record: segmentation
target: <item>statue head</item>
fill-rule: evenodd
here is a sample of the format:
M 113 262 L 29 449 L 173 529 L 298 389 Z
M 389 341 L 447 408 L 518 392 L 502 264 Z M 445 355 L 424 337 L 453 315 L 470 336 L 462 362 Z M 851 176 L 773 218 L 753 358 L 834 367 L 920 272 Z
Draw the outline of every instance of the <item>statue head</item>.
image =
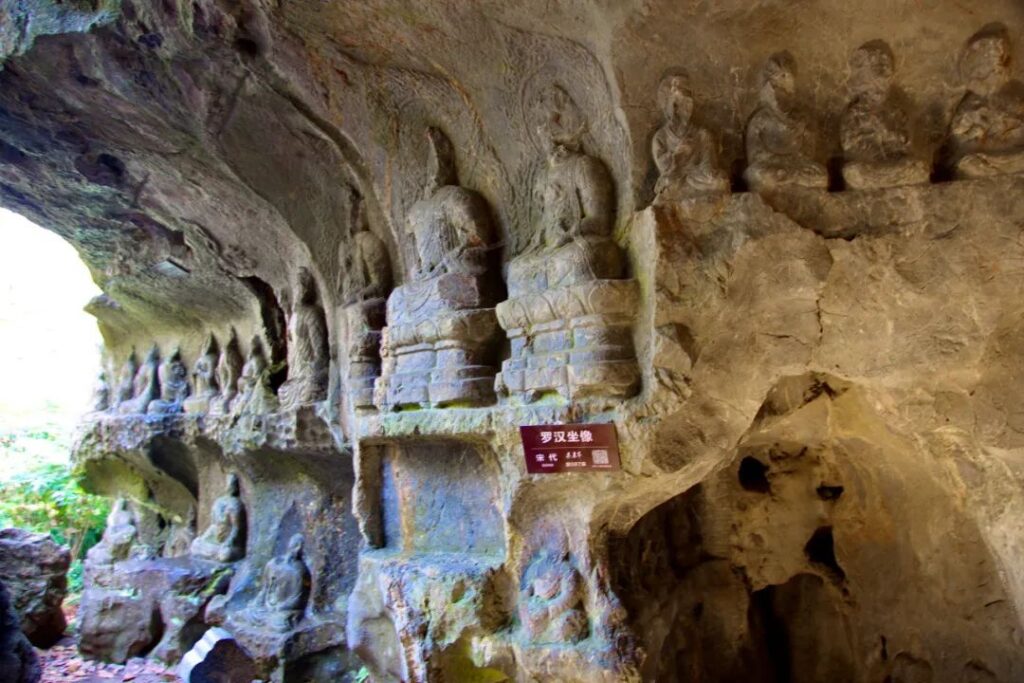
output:
M 856 96 L 863 96 L 873 99 L 884 98 L 891 87 L 894 75 L 895 63 L 894 56 L 890 47 L 884 40 L 874 40 L 860 46 L 851 56 L 849 86 L 852 93 Z
M 427 129 L 428 151 L 427 174 L 424 189 L 424 198 L 430 198 L 442 187 L 453 185 L 458 185 L 458 180 L 453 147 L 449 138 L 439 129 L 431 126 Z
M 1005 25 L 1000 23 L 990 23 L 974 34 L 968 41 L 960 60 L 960 73 L 970 88 L 983 93 L 991 93 L 1006 83 L 1010 77 L 1011 45 L 1008 31 Z
M 291 535 L 288 544 L 286 553 L 288 560 L 298 560 L 302 553 L 304 543 L 302 535 L 298 533 Z
M 664 115 L 666 121 L 677 126 L 684 128 L 689 124 L 694 108 L 694 101 L 685 75 L 681 73 L 670 73 L 663 78 L 658 87 L 657 96 L 658 105 Z
M 763 67 L 761 78 L 761 100 L 769 99 L 780 104 L 784 103 L 793 97 L 796 91 L 796 63 L 791 53 L 787 51 L 781 51 L 770 56 Z
M 551 150 L 561 147 L 578 150 L 582 143 L 582 138 L 586 128 L 586 123 L 579 109 L 568 93 L 560 86 L 552 84 L 541 93 L 538 102 L 540 118 L 537 128 L 539 135 Z

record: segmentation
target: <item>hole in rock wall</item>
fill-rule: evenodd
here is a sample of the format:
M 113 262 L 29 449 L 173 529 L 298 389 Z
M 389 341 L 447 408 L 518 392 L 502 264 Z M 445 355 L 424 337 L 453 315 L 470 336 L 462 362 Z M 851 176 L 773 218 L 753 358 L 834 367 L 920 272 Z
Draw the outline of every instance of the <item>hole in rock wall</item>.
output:
M 769 467 L 756 458 L 748 456 L 742 459 L 739 467 L 738 476 L 740 484 L 745 490 L 762 493 L 770 493 L 771 489 L 767 475 Z
M 455 441 L 393 445 L 386 448 L 381 465 L 381 506 L 385 547 L 391 550 L 419 553 L 440 552 L 456 552 L 500 556 L 505 548 L 503 520 L 497 507 L 497 481 L 493 471 L 473 447 Z
M 820 568 L 836 581 L 841 581 L 845 579 L 845 573 L 838 563 L 835 554 L 835 548 L 832 527 L 823 527 L 816 530 L 805 546 L 804 551 L 809 561 Z

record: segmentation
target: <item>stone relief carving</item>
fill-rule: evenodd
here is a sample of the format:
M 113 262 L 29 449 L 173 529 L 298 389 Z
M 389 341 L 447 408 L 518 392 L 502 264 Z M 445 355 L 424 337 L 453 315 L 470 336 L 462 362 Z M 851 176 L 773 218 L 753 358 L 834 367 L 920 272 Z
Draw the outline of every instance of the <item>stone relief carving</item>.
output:
M 236 331 L 232 329 L 230 338 L 220 354 L 216 368 L 219 393 L 215 398 L 211 399 L 209 410 L 210 415 L 220 415 L 229 413 L 235 400 L 238 395 L 239 381 L 242 370 L 243 360 Z
M 854 189 L 889 187 L 927 182 L 930 174 L 929 165 L 922 159 L 914 158 L 912 154 L 908 115 L 901 103 L 893 85 L 895 65 L 891 49 L 884 41 L 876 40 L 864 44 L 853 53 L 850 60 L 849 86 L 852 97 L 842 116 L 840 125 L 841 143 L 844 158 L 843 177 L 847 186 Z
M 146 411 L 151 414 L 170 414 L 182 412 L 184 403 L 190 392 L 188 381 L 188 371 L 181 357 L 180 350 L 175 349 L 172 354 L 161 363 L 158 373 L 159 385 L 159 398 L 150 402 Z
M 683 74 L 670 74 L 663 79 L 658 88 L 657 95 L 658 105 L 664 116 L 664 122 L 652 139 L 651 150 L 659 175 L 655 188 L 656 203 L 677 201 L 694 196 L 729 192 L 730 186 L 729 179 L 719 165 L 718 144 L 707 130 L 696 125 L 692 119 L 694 111 L 694 100 Z
M 262 571 L 260 592 L 248 609 L 246 616 L 250 622 L 266 624 L 276 631 L 287 631 L 296 627 L 303 617 L 310 592 L 311 580 L 310 573 L 302 557 L 303 547 L 303 538 L 301 534 L 295 534 L 290 538 L 285 555 L 273 558 Z
M 196 512 L 194 506 L 190 506 L 188 512 L 184 518 L 177 518 L 173 520 L 163 550 L 163 556 L 169 558 L 186 556 L 190 554 L 192 544 L 196 537 Z
M 554 84 L 543 93 L 539 107 L 544 113 L 537 130 L 549 148 L 546 163 L 534 189 L 534 199 L 539 207 L 539 220 L 528 249 L 508 264 L 508 300 L 497 305 L 498 318 L 511 343 L 511 358 L 505 361 L 496 382 L 497 392 L 531 401 L 550 391 L 569 399 L 590 395 L 627 396 L 638 390 L 639 372 L 634 359 L 630 322 L 637 309 L 638 293 L 635 282 L 625 279 L 625 254 L 611 237 L 615 216 L 614 185 L 605 164 L 582 149 L 586 124 L 581 112 L 565 90 Z
M 103 412 L 111 408 L 111 387 L 107 380 L 107 376 L 106 371 L 101 370 L 98 374 L 94 388 L 91 404 L 93 412 Z
M 411 207 L 407 217 L 407 229 L 415 241 L 417 260 L 410 282 L 394 289 L 387 301 L 387 326 L 383 334 L 382 373 L 375 386 L 375 403 L 384 411 L 408 406 L 439 407 L 455 404 L 479 405 L 493 400 L 493 368 L 489 363 L 497 327 L 493 309 L 493 283 L 487 272 L 487 255 L 494 233 L 489 207 L 479 194 L 458 185 L 454 153 L 450 140 L 436 127 L 427 131 L 429 154 L 427 175 L 422 198 Z
M 828 175 L 825 167 L 807 156 L 807 150 L 814 148 L 803 114 L 799 111 L 796 88 L 796 62 L 788 52 L 780 52 L 771 56 L 763 67 L 758 105 L 748 121 L 745 134 L 745 140 L 748 166 L 744 175 L 750 189 L 757 192 L 789 187 L 827 189 Z
M 107 518 L 104 532 L 100 542 L 88 551 L 87 556 L 88 563 L 100 565 L 110 564 L 128 559 L 137 554 L 136 547 L 139 543 L 138 530 L 134 514 L 129 509 L 127 500 L 119 498 L 115 502 Z
M 272 412 L 277 408 L 278 402 L 270 383 L 271 368 L 265 354 L 262 340 L 258 335 L 253 337 L 250 347 L 249 355 L 242 368 L 237 385 L 238 389 L 237 394 L 231 405 L 232 412 L 239 414 L 253 414 L 257 415 Z
M 203 414 L 209 412 L 215 400 L 220 393 L 219 380 L 217 375 L 219 352 L 217 341 L 214 335 L 210 333 L 204 349 L 194 365 L 192 372 L 194 387 L 194 392 L 184 403 L 184 408 L 187 413 Z
M 125 364 L 117 381 L 116 391 L 114 399 L 114 408 L 128 403 L 134 396 L 134 385 L 135 377 L 139 370 L 139 366 L 136 354 L 133 348 L 127 358 Z
M 132 397 L 118 405 L 118 414 L 145 414 L 151 402 L 159 399 L 160 394 L 159 385 L 160 352 L 158 347 L 154 344 L 143 363 L 138 368 L 133 379 Z
M 544 549 L 532 559 L 523 575 L 521 583 L 519 612 L 523 628 L 528 638 L 535 643 L 576 643 L 589 636 L 589 623 L 583 602 L 584 594 L 584 584 L 582 576 L 571 560 L 570 553 L 564 549 L 551 550 Z
M 235 562 L 245 555 L 245 509 L 240 497 L 238 478 L 234 473 L 228 475 L 224 494 L 216 499 L 211 507 L 210 523 L 206 530 L 190 544 L 192 557 L 223 563 Z
M 966 85 L 966 92 L 956 107 L 950 124 L 948 145 L 952 154 L 953 170 L 957 178 L 973 178 L 1000 174 L 1024 172 L 1024 84 L 1010 77 L 1011 47 L 1008 32 L 1004 25 L 993 23 L 982 28 L 969 39 L 960 59 L 960 73 Z
M 316 283 L 311 272 L 303 267 L 298 274 L 298 295 L 289 320 L 289 339 L 288 379 L 281 387 L 279 393 L 282 408 L 293 409 L 321 401 L 326 398 L 330 356 L 326 320 Z
M 386 300 L 392 286 L 390 259 L 384 243 L 369 230 L 363 198 L 355 188 L 349 187 L 349 205 L 351 209 L 348 222 L 350 232 L 346 241 L 340 247 L 339 261 L 341 265 L 338 292 L 342 304 L 340 317 L 345 329 L 345 352 L 348 358 L 348 390 L 353 406 L 358 409 L 373 408 L 373 385 L 381 370 L 380 350 L 381 342 L 381 331 L 386 321 Z

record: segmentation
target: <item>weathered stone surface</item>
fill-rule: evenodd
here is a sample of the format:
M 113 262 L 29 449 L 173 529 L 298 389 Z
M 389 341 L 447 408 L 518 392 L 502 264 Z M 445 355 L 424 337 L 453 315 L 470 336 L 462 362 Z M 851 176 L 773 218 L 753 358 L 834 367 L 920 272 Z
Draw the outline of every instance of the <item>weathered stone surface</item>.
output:
M 0 579 L 0 679 L 14 683 L 35 683 L 41 679 L 41 671 L 35 651 L 20 627 L 20 620 L 4 582 Z
M 16 611 L 20 617 L 22 630 L 36 647 L 48 647 L 56 642 L 63 636 L 66 625 L 62 605 L 67 589 L 67 574 L 71 561 L 69 549 L 55 543 L 46 534 L 37 534 L 14 528 L 0 529 L 0 580 L 6 585 Z
M 1018 64 L 1024 7 L 1012 0 L 895 4 L 891 2 L 574 2 L 124 2 L 87 8 L 41 1 L 0 23 L 0 199 L 77 245 L 106 294 L 91 304 L 105 336 L 107 397 L 88 417 L 75 452 L 90 488 L 130 501 L 111 525 L 107 572 L 124 578 L 136 548 L 152 557 L 179 554 L 181 528 L 209 529 L 228 474 L 237 473 L 246 540 L 226 593 L 206 605 L 202 624 L 223 623 L 265 678 L 343 680 L 365 665 L 379 680 L 730 681 L 1022 680 L 1024 581 L 1020 286 L 1024 256 Z M 610 422 L 617 430 L 622 471 L 529 475 L 522 459 L 519 425 Z M 185 410 L 146 412 L 156 399 L 175 407 L 181 367 L 195 369 Z M 145 622 L 153 607 L 113 601 L 109 625 L 134 609 Z M 153 637 L 124 627 L 122 651 Z M 214 336 L 218 393 L 211 393 Z

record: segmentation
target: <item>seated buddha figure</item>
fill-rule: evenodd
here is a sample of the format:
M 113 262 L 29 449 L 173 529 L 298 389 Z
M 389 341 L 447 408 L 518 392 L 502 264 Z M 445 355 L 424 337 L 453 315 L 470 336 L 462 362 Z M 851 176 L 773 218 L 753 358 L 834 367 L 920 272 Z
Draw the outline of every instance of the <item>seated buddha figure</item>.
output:
M 663 79 L 659 86 L 657 97 L 659 106 L 664 115 L 664 122 L 652 138 L 652 155 L 659 172 L 655 193 L 657 203 L 677 201 L 690 197 L 711 194 L 728 193 L 730 185 L 729 179 L 719 166 L 717 144 L 708 131 L 693 122 L 694 101 L 683 74 L 670 74 Z
M 891 50 L 885 42 L 878 40 L 861 45 L 851 56 L 849 86 L 852 97 L 841 118 L 840 133 L 844 159 L 843 176 L 846 185 L 853 189 L 890 187 L 928 182 L 930 167 L 924 160 L 912 157 L 907 113 L 899 102 L 894 86 L 894 58 Z
M 274 558 L 263 568 L 260 592 L 248 610 L 248 621 L 255 623 L 265 623 L 277 631 L 287 631 L 295 627 L 302 619 L 309 596 L 311 580 L 310 573 L 302 558 L 303 538 L 301 534 L 295 534 L 290 538 L 285 554 Z
M 185 412 L 192 414 L 203 414 L 208 412 L 219 393 L 219 381 L 217 375 L 217 368 L 219 356 L 217 341 L 214 335 L 210 334 L 203 351 L 193 366 L 192 374 L 194 385 L 194 392 L 184 403 Z
M 795 60 L 787 51 L 770 56 L 763 69 L 758 105 L 748 121 L 745 134 L 746 151 L 748 165 L 743 175 L 751 190 L 759 192 L 788 187 L 827 189 L 829 176 L 824 166 L 811 159 L 807 154 L 814 144 L 797 107 Z
M 233 403 L 237 397 L 240 377 L 242 371 L 243 361 L 236 330 L 232 329 L 231 336 L 219 356 L 216 366 L 216 377 L 218 389 L 218 394 L 209 400 L 209 415 L 222 415 L 230 413 Z
M 172 354 L 163 361 L 158 369 L 159 387 L 159 397 L 149 403 L 146 411 L 150 414 L 169 414 L 178 413 L 183 410 L 184 403 L 190 392 L 188 381 L 188 371 L 181 357 L 180 350 L 175 349 Z
M 288 378 L 278 393 L 283 408 L 292 409 L 324 400 L 327 394 L 329 371 L 329 351 L 327 325 L 316 282 L 309 269 L 303 268 L 299 271 L 297 285 L 298 295 L 289 320 L 289 339 Z
M 115 502 L 106 520 L 106 526 L 100 541 L 87 552 L 87 560 L 93 564 L 110 564 L 128 559 L 133 555 L 133 549 L 138 542 L 138 530 L 133 513 L 129 510 L 127 501 L 123 498 L 119 498 Z
M 523 576 L 520 591 L 520 618 L 524 629 L 531 641 L 538 643 L 575 643 L 586 638 L 589 633 L 589 624 L 583 602 L 583 581 L 579 571 L 572 565 L 567 552 L 554 552 L 544 549 L 532 560 Z
M 1010 70 L 1011 48 L 1007 28 L 1001 24 L 989 24 L 970 38 L 961 57 L 960 68 L 967 90 L 955 109 L 949 128 L 947 143 L 955 176 L 959 178 L 972 178 L 1003 174 L 1024 172 L 1024 84 L 1011 78 Z
M 160 399 L 159 371 L 160 365 L 160 351 L 158 346 L 154 344 L 143 363 L 138 367 L 133 381 L 132 398 L 123 402 L 118 405 L 117 412 L 121 414 L 145 414 L 151 402 Z
M 250 415 L 262 415 L 274 411 L 278 406 L 277 398 L 270 384 L 271 367 L 264 351 L 262 339 L 256 334 L 252 339 L 248 357 L 243 366 L 237 382 L 237 393 L 231 404 L 232 413 Z
M 214 501 L 211 509 L 209 525 L 204 532 L 191 543 L 191 555 L 195 557 L 221 563 L 235 562 L 245 555 L 245 510 L 239 495 L 238 477 L 232 473 L 227 476 L 225 493 Z

